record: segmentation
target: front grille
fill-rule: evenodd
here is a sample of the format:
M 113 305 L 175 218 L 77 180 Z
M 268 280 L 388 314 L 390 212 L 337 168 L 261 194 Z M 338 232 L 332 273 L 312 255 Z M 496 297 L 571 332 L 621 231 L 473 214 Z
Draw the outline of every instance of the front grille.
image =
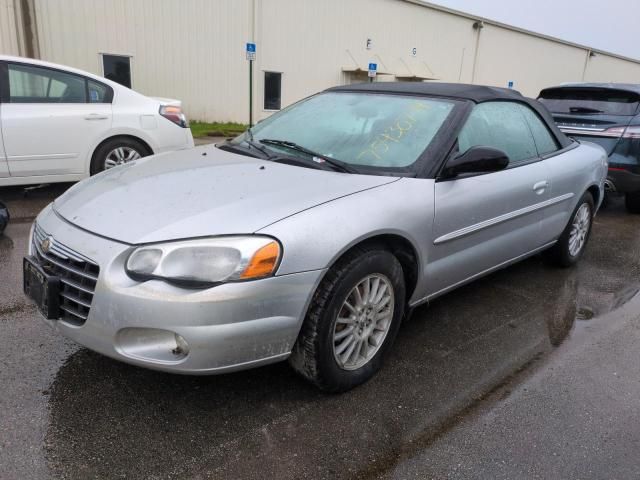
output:
M 47 272 L 58 277 L 61 283 L 60 299 L 61 319 L 76 325 L 82 325 L 88 317 L 99 273 L 99 266 L 89 259 L 61 244 L 44 232 L 37 223 L 34 228 L 32 243 L 33 254 Z M 49 239 L 47 252 L 43 250 L 43 242 Z

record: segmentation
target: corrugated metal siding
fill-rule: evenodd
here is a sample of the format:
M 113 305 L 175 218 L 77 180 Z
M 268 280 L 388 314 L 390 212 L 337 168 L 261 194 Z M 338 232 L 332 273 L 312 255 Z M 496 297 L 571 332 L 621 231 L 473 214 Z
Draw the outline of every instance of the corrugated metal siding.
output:
M 282 71 L 282 106 L 328 87 L 353 81 L 356 77 L 343 72 L 343 67 L 353 62 L 348 52 L 362 63 L 375 58 L 380 67 L 396 72 L 398 60 L 424 62 L 441 81 L 481 83 L 505 87 L 510 80 L 526 95 L 535 96 L 543 87 L 569 81 L 593 80 L 640 82 L 640 63 L 610 56 L 601 52 L 587 60 L 588 49 L 487 22 L 480 32 L 472 27 L 476 19 L 432 7 L 398 0 L 197 0 L 34 0 L 41 58 L 102 74 L 100 53 L 132 55 L 133 88 L 145 94 L 180 98 L 191 119 L 247 122 L 248 118 L 248 65 L 244 57 L 244 45 L 252 36 L 252 10 L 255 2 L 255 39 L 258 45 L 254 87 L 254 119 L 264 118 L 271 113 L 263 110 L 264 71 Z M 366 38 L 372 38 L 374 48 L 366 50 Z M 0 0 L 0 8 L 6 8 L 13 0 Z M 418 49 L 414 59 L 410 52 L 413 47 Z M 381 82 L 394 76 L 379 76 Z
M 69 65 L 102 75 L 101 53 L 131 55 L 133 89 L 148 95 L 180 98 L 191 117 L 197 119 L 243 119 L 246 101 L 239 90 L 241 82 L 248 86 L 248 80 L 239 77 L 245 66 L 243 48 L 249 34 L 248 20 L 250 0 L 66 0 L 62 2 L 36 0 L 36 14 L 42 59 Z
M 345 82 L 341 67 L 353 62 L 348 58 L 347 50 L 359 60 L 377 59 L 380 69 L 396 70 L 401 59 L 409 60 L 413 46 L 417 49 L 416 61 L 425 62 L 438 78 L 445 81 L 470 81 L 474 44 L 472 23 L 465 19 L 434 10 L 394 0 L 326 0 L 319 2 L 292 0 L 272 0 L 261 3 L 259 14 L 261 28 L 258 33 L 259 51 L 258 70 L 283 71 L 283 103 L 287 104 L 324 88 Z M 366 38 L 371 38 L 373 47 L 366 49 Z
M 606 82 L 640 83 L 640 63 L 636 63 L 615 58 L 598 53 L 594 56 L 589 58 L 585 74 L 585 81 Z
M 18 31 L 16 23 L 16 13 L 14 10 L 14 0 L 0 0 L 0 53 L 10 55 L 20 55 L 18 35 Z
M 514 81 L 514 88 L 526 95 L 536 97 L 542 88 L 568 81 L 581 81 L 586 54 L 585 50 L 486 24 L 480 34 L 480 44 L 475 79 L 475 83 L 507 87 L 509 81 Z

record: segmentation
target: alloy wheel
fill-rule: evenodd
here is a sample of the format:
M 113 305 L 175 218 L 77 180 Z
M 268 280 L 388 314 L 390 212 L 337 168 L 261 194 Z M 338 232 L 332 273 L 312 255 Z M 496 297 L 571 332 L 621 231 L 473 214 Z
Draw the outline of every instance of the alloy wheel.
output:
M 393 319 L 394 309 L 394 291 L 392 283 L 386 276 L 379 274 L 372 274 L 359 281 L 346 297 L 339 311 L 335 322 L 333 336 L 333 347 L 334 357 L 339 367 L 345 370 L 356 370 L 367 364 L 376 354 L 384 342 Z
M 123 147 L 118 147 L 109 152 L 105 158 L 104 167 L 105 170 L 112 168 L 116 166 L 141 158 L 140 153 L 134 149 L 130 147 L 122 146 Z
M 590 228 L 591 218 L 591 210 L 589 204 L 583 203 L 575 214 L 569 235 L 569 254 L 573 257 L 577 256 L 581 251 L 585 245 L 587 236 Z

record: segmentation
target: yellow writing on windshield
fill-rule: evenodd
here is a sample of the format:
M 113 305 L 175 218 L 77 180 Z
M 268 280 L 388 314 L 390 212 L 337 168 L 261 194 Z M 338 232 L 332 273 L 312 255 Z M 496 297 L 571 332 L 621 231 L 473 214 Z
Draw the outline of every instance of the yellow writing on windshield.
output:
M 393 120 L 382 132 L 375 135 L 374 139 L 357 157 L 358 160 L 366 156 L 372 157 L 376 160 L 382 160 L 385 155 L 390 149 L 390 145 L 395 143 L 397 144 L 402 142 L 406 135 L 413 127 L 417 120 L 415 114 L 419 112 L 423 112 L 432 108 L 424 103 L 416 101 L 410 104 L 407 110 Z

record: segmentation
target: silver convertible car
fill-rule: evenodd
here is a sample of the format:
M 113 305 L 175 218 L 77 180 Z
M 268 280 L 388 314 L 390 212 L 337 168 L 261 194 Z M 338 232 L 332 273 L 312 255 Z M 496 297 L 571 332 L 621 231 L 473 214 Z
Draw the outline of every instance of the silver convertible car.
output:
M 595 213 L 602 199 L 608 157 L 600 146 L 572 141 L 559 131 L 544 107 L 514 91 L 481 86 L 431 83 L 376 83 L 332 88 L 301 101 L 263 121 L 239 137 L 222 144 L 135 160 L 78 183 L 40 213 L 33 226 L 29 255 L 24 260 L 24 287 L 52 328 L 95 351 L 132 364 L 176 373 L 213 374 L 249 368 L 287 359 L 295 370 L 326 391 L 345 391 L 367 380 L 380 368 L 401 323 L 411 309 L 468 282 L 543 250 L 562 267 L 574 264 L 584 252 Z

